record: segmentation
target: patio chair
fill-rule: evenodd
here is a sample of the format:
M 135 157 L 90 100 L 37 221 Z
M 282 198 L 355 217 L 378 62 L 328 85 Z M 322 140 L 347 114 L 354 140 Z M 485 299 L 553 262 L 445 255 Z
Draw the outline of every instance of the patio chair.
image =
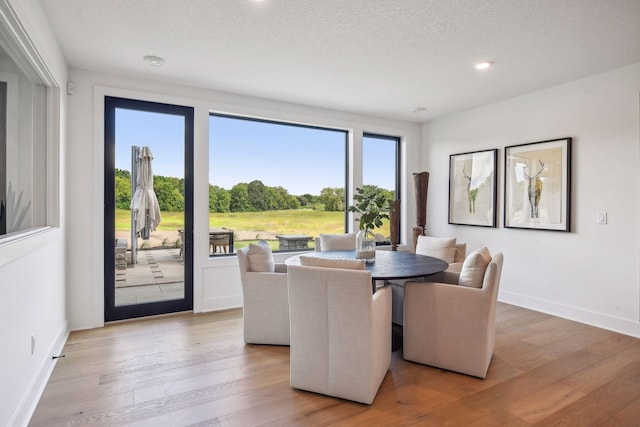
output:
M 185 236 L 184 229 L 178 229 L 177 231 L 179 235 L 180 243 L 180 247 L 179 256 L 183 256 L 184 255 L 185 241 Z
M 210 245 L 210 249 L 213 254 L 217 253 L 219 249 L 219 253 L 229 253 L 230 238 L 228 234 L 210 234 L 210 238 L 209 241 Z

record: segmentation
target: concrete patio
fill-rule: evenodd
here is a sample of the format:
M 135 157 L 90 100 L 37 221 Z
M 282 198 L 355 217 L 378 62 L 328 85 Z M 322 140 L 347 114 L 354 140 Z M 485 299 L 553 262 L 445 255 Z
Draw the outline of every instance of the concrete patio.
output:
M 168 249 L 138 250 L 137 264 L 133 265 L 129 264 L 126 270 L 116 270 L 115 297 L 116 306 L 161 301 L 184 298 L 184 265 L 183 258 L 179 254 L 179 248 L 171 248 Z

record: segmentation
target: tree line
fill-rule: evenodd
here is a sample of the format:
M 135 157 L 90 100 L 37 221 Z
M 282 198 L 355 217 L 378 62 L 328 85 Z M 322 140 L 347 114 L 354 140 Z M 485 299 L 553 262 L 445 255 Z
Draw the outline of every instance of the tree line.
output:
M 266 186 L 259 180 L 254 180 L 248 183 L 238 183 L 228 190 L 215 185 L 209 185 L 209 212 L 214 213 L 237 212 L 256 212 L 270 210 L 281 210 L 307 208 L 316 210 L 337 211 L 345 211 L 345 194 L 343 188 L 322 188 L 320 195 L 305 194 L 301 195 L 292 195 L 284 188 L 280 186 L 274 187 Z M 184 211 L 184 179 L 154 175 L 154 189 L 161 211 Z M 115 169 L 115 204 L 118 209 L 129 209 L 131 197 L 131 176 L 128 170 Z M 390 199 L 394 193 L 387 190 L 380 190 L 388 193 Z

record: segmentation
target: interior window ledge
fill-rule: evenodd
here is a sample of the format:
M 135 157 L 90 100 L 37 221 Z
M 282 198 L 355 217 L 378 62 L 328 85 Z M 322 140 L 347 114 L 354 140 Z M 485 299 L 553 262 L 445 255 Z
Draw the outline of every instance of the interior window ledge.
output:
M 5 235 L 0 238 L 0 267 L 28 254 L 43 247 L 43 246 L 60 238 L 60 229 L 56 227 L 45 226 L 21 231 Z
M 235 254 L 231 255 L 218 257 L 210 256 L 207 257 L 207 261 L 208 267 L 220 267 L 233 266 L 233 265 L 237 266 L 237 258 Z

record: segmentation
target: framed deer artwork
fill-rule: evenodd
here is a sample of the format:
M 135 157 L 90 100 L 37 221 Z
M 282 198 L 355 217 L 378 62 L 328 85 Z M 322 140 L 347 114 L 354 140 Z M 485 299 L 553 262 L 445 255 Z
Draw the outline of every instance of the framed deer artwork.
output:
M 496 208 L 497 180 L 496 176 L 497 154 L 497 149 L 450 155 L 449 174 L 449 224 L 455 224 L 494 227 L 496 226 Z
M 504 195 L 504 226 L 508 228 L 522 228 L 570 232 L 571 184 L 571 138 L 558 139 L 511 146 L 505 148 Z

